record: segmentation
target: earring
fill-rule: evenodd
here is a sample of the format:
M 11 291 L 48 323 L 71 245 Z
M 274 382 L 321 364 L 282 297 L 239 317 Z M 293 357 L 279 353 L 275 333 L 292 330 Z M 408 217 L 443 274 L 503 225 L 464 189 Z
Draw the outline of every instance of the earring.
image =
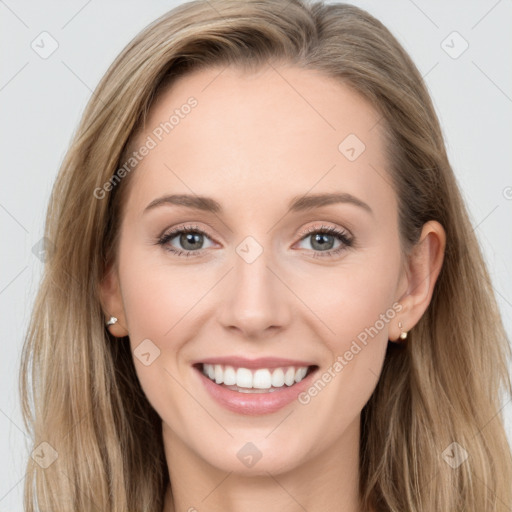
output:
M 403 330 L 402 322 L 400 321 L 398 324 L 399 327 L 401 332 L 399 336 L 401 340 L 403 340 L 407 339 L 408 333 L 408 332 Z
M 108 326 L 116 324 L 118 320 L 116 317 L 112 316 L 111 316 L 109 320 L 106 322 L 106 326 Z

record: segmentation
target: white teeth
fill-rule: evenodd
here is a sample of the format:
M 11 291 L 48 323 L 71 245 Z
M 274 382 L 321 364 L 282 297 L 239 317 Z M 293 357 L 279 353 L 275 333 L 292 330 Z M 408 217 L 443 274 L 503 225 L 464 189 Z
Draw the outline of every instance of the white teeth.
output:
M 272 373 L 272 386 L 275 387 L 281 387 L 283 386 L 285 382 L 284 373 L 283 369 L 279 368 Z
M 259 369 L 254 373 L 253 378 L 252 387 L 259 389 L 269 389 L 272 385 L 272 379 L 270 371 L 267 369 Z
M 215 377 L 215 381 L 218 385 L 219 384 L 223 383 L 223 369 L 221 365 L 215 365 L 214 372 Z
M 245 368 L 238 368 L 236 374 L 236 385 L 239 387 L 249 388 L 253 387 L 252 384 L 252 375 L 251 371 Z
M 237 368 L 217 364 L 215 365 L 205 363 L 203 366 L 203 373 L 211 380 L 219 384 L 223 384 L 227 386 L 237 386 L 238 388 L 253 389 L 263 389 L 268 390 L 272 388 L 280 388 L 285 385 L 290 386 L 304 379 L 308 371 L 308 367 L 286 367 L 271 369 L 263 368 L 255 370 L 251 370 L 246 368 Z
M 285 373 L 285 384 L 288 386 L 290 386 L 294 384 L 295 382 L 295 371 L 293 367 L 289 367 Z
M 295 382 L 300 382 L 305 376 L 307 372 L 307 368 L 301 367 L 303 368 L 298 368 L 295 374 Z
M 231 366 L 226 366 L 224 370 L 224 372 L 223 383 L 227 385 L 235 385 L 237 381 L 237 377 L 235 369 Z

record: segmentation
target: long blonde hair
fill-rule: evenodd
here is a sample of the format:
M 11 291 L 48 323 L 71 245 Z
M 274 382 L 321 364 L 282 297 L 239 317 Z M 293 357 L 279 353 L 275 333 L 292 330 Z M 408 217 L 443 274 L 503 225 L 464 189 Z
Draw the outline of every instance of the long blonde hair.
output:
M 380 22 L 363 10 L 350 5 L 266 0 L 200 0 L 183 4 L 156 20 L 133 39 L 115 60 L 92 95 L 54 185 L 46 219 L 45 235 L 54 249 L 45 266 L 22 354 L 20 385 L 24 420 L 36 447 L 42 446 L 56 461 L 44 468 L 31 457 L 28 461 L 24 493 L 26 511 L 161 511 L 169 477 L 164 455 L 160 419 L 147 400 L 137 379 L 129 346 L 112 337 L 106 330 L 97 288 L 107 266 L 116 256 L 116 243 L 123 198 L 130 175 L 98 199 L 96 191 L 108 182 L 123 162 L 157 95 L 186 72 L 211 65 L 260 66 L 268 62 L 281 62 L 323 72 L 362 94 L 380 112 L 388 139 L 389 171 L 398 197 L 400 230 L 404 250 L 416 244 L 423 223 L 437 219 L 447 232 L 445 260 L 430 305 L 402 348 L 390 342 L 379 383 L 361 415 L 360 491 L 364 506 L 380 511 L 409 512 L 455 511 L 478 512 L 504 511 L 512 509 L 512 458 L 501 415 L 501 392 L 512 395 L 508 364 L 511 354 L 486 267 L 446 153 L 440 125 L 421 75 L 400 44 Z M 462 454 L 469 457 L 457 467 L 447 462 Z

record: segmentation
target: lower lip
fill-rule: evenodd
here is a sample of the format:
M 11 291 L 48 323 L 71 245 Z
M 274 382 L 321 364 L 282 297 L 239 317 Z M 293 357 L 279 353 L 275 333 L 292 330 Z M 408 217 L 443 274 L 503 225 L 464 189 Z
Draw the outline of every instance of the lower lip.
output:
M 317 368 L 312 371 L 301 381 L 289 387 L 285 385 L 278 390 L 272 392 L 250 393 L 237 392 L 217 384 L 203 374 L 200 368 L 196 368 L 203 384 L 209 393 L 220 405 L 233 412 L 248 415 L 256 415 L 269 414 L 278 411 L 296 400 L 299 394 L 308 388 Z

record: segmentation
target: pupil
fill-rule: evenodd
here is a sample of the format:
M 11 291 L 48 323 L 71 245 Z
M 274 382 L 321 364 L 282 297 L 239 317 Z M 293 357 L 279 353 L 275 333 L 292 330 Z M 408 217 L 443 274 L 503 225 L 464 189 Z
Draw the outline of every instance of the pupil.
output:
M 188 233 L 181 235 L 181 239 L 180 242 L 185 249 L 190 250 L 198 247 L 193 245 L 195 241 L 195 243 L 200 242 L 202 235 L 198 234 Z M 187 244 L 191 244 L 193 246 L 189 247 L 188 248 Z
M 332 235 L 317 233 L 318 234 L 314 235 L 313 248 L 315 245 L 315 243 L 318 243 L 320 249 L 326 249 L 326 244 L 329 245 L 328 249 L 332 248 L 332 239 L 330 245 L 329 242 L 325 242 L 325 238 L 333 238 Z

